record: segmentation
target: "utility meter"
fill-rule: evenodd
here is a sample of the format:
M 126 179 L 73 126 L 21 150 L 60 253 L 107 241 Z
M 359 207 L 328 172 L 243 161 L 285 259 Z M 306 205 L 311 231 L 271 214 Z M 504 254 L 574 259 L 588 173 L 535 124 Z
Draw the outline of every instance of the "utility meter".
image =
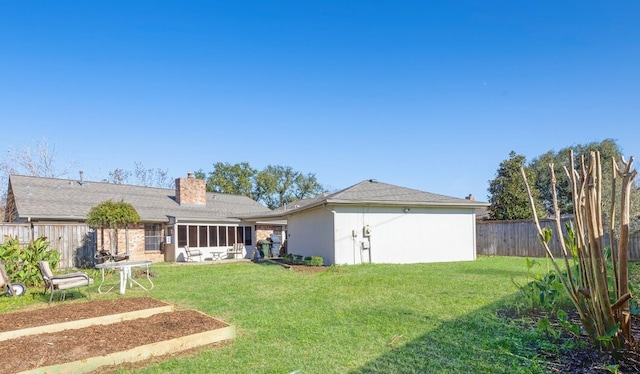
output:
M 368 237 L 371 236 L 371 229 L 369 225 L 365 225 L 363 228 L 363 235 L 364 237 Z

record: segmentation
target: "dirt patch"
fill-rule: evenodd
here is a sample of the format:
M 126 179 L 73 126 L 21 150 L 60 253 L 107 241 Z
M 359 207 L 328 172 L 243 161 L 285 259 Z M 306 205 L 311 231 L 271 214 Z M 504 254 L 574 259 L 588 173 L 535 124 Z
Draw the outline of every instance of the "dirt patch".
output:
M 198 311 L 186 310 L 154 315 L 150 317 L 114 324 L 21 337 L 1 342 L 3 353 L 0 357 L 0 364 L 3 373 L 14 373 L 25 370 L 69 362 L 130 349 L 147 344 L 163 341 L 197 333 L 213 330 L 229 326 L 223 322 L 210 318 Z M 10 317 L 15 330 L 44 324 L 33 321 L 62 322 L 168 305 L 152 298 L 124 298 L 116 300 L 106 300 L 64 304 L 51 307 L 7 314 L 3 315 L 3 319 Z
M 302 264 L 289 264 L 285 262 L 285 261 L 281 259 L 276 258 L 268 260 L 270 263 L 277 264 L 285 268 L 287 268 L 293 271 L 303 273 L 309 273 L 311 274 L 325 271 L 330 267 L 324 266 L 310 266 Z
M 326 271 L 329 267 L 321 266 L 316 266 L 296 265 L 289 265 L 294 272 L 309 273 L 317 273 Z

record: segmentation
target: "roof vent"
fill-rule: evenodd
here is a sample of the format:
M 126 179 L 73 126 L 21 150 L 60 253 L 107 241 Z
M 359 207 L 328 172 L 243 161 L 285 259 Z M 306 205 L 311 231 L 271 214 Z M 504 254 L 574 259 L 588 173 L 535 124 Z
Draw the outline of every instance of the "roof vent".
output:
M 372 183 L 377 183 L 377 180 L 375 179 L 369 179 L 369 182 Z

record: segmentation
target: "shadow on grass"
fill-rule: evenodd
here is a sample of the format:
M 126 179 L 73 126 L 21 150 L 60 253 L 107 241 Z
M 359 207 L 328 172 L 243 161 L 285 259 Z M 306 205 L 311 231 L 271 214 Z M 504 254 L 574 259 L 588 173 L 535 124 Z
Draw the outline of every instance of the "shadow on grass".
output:
M 501 308 L 500 304 L 494 304 L 477 310 L 460 318 L 444 322 L 437 328 L 410 342 L 403 342 L 401 336 L 395 336 L 389 341 L 388 351 L 359 369 L 351 372 L 352 374 L 361 373 L 546 373 L 544 360 L 537 359 L 538 342 L 542 339 L 534 329 L 527 331 L 520 326 L 498 317 L 495 312 Z

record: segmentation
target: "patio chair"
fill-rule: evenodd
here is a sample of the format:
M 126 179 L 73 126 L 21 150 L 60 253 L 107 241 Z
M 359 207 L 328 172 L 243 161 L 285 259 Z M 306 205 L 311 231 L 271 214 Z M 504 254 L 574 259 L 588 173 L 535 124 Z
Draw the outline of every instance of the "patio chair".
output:
M 233 259 L 244 258 L 245 252 L 245 248 L 243 243 L 235 243 L 232 248 L 229 248 L 227 252 L 227 256 L 233 258 Z
M 189 246 L 184 246 L 185 250 L 186 257 L 186 261 L 195 261 L 194 257 L 199 257 L 199 261 L 203 260 L 202 259 L 202 253 L 203 252 L 198 249 L 190 249 Z
M 45 283 L 45 296 L 47 291 L 50 292 L 50 298 L 48 304 L 50 304 L 52 300 L 54 291 L 62 291 L 61 300 L 65 300 L 66 290 L 87 286 L 87 295 L 90 300 L 89 286 L 93 284 L 93 279 L 90 278 L 87 273 L 81 272 L 77 272 L 65 274 L 54 275 L 48 261 L 38 261 L 38 267 Z

